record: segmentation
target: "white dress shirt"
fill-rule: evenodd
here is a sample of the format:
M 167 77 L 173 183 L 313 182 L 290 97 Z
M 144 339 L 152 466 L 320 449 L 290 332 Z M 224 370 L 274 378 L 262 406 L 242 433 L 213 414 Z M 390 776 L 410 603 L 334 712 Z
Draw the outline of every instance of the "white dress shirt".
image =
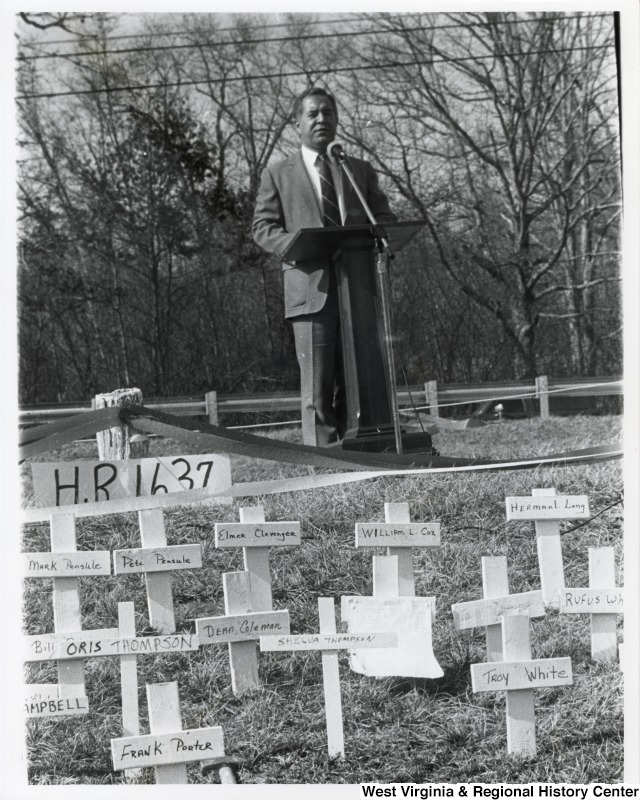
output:
M 316 163 L 319 153 L 301 144 L 301 149 L 304 163 L 321 206 L 322 205 L 321 180 Z M 329 162 L 335 186 L 341 217 L 342 224 L 344 225 L 346 216 L 343 188 L 342 173 L 338 165 L 330 158 Z

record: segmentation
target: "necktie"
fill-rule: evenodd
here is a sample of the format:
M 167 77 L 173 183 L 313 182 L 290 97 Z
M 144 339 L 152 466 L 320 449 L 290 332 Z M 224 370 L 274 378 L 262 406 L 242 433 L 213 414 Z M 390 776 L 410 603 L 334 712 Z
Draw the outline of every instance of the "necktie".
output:
M 324 226 L 341 226 L 342 222 L 338 200 L 328 156 L 325 152 L 325 154 L 319 154 L 316 160 L 316 164 L 320 177 L 323 216 Z

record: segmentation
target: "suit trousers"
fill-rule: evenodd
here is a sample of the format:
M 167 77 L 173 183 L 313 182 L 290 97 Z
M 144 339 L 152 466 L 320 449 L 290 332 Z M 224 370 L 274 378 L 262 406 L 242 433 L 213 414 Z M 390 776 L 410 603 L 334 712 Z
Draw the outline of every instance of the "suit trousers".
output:
M 340 330 L 340 320 L 335 271 L 331 264 L 329 289 L 325 305 L 319 312 L 297 316 L 290 319 L 293 329 L 297 359 L 300 367 L 303 444 L 314 446 L 325 446 L 336 441 L 345 434 L 347 419 L 346 396 Z

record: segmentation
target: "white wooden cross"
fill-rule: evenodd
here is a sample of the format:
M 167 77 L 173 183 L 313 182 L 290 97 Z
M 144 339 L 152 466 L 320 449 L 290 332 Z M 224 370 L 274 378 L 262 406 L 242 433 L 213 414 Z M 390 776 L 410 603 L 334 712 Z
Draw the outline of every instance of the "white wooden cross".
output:
M 224 579 L 225 613 L 232 616 L 273 611 L 272 589 L 269 562 L 269 547 L 300 545 L 300 522 L 266 522 L 263 506 L 240 508 L 240 523 L 215 523 L 215 548 L 242 548 L 246 575 Z M 260 687 L 258 672 L 258 655 L 255 641 L 229 641 L 229 653 L 234 694 L 240 694 Z
M 373 597 L 343 596 L 341 607 L 342 620 L 350 632 L 359 633 L 384 629 L 393 630 L 398 634 L 398 647 L 390 650 L 351 652 L 349 657 L 352 670 L 370 676 L 442 677 L 444 673 L 434 657 L 432 642 L 432 624 L 435 619 L 436 597 L 416 597 L 413 564 L 413 548 L 440 545 L 440 523 L 411 523 L 408 503 L 385 503 L 385 523 L 355 523 L 356 547 L 387 547 L 387 556 L 373 556 Z
M 25 660 L 49 660 L 57 640 L 64 638 L 67 634 L 81 629 L 80 599 L 78 574 L 110 574 L 110 565 L 105 564 L 103 553 L 83 554 L 77 551 L 75 520 L 74 513 L 62 510 L 51 515 L 50 521 L 51 541 L 51 554 L 24 554 L 23 559 L 27 574 L 33 576 L 40 576 L 40 567 L 48 564 L 50 568 L 44 571 L 48 577 L 53 577 L 53 591 L 52 596 L 55 633 L 27 637 L 28 645 Z M 49 685 L 47 690 L 41 684 L 35 692 L 39 695 L 45 693 L 51 702 L 45 706 L 30 706 L 30 715 L 38 716 L 73 713 L 87 713 L 88 707 L 85 684 L 84 666 L 82 661 L 73 663 L 58 661 L 58 683 Z M 28 705 L 31 697 L 28 684 L 25 688 Z M 67 698 L 76 698 L 77 702 L 67 702 Z
M 265 522 L 263 506 L 240 508 L 240 523 L 215 523 L 215 548 L 243 548 L 245 570 L 251 574 L 252 611 L 269 611 L 273 609 L 270 571 L 269 566 L 269 547 L 300 545 L 300 522 Z
M 145 654 L 162 654 L 197 650 L 199 646 L 197 635 L 178 633 L 136 637 L 133 603 L 118 603 L 119 628 L 101 629 L 39 635 L 25 637 L 25 661 L 57 661 L 59 666 L 82 667 L 86 658 L 119 656 L 121 660 L 121 683 L 124 732 L 138 732 L 138 691 L 136 657 Z M 60 688 L 60 697 L 64 696 Z
M 623 589 L 615 585 L 615 555 L 613 546 L 602 548 L 589 548 L 589 588 L 564 588 L 560 594 L 560 613 L 575 614 L 583 614 L 587 613 L 591 615 L 591 652 L 594 660 L 608 660 L 616 658 L 618 649 L 617 636 L 617 615 L 624 612 Z
M 531 756 L 536 753 L 536 741 L 534 707 L 534 688 L 569 685 L 573 683 L 571 661 L 569 657 L 532 660 L 531 655 L 529 628 L 529 617 L 521 614 L 503 616 L 502 626 L 504 661 L 490 662 L 471 665 L 472 688 L 474 692 L 506 691 L 507 734 L 508 752 Z
M 356 547 L 387 547 L 387 556 L 373 556 L 373 596 L 415 596 L 415 584 L 412 555 L 414 547 L 430 547 L 440 545 L 440 523 L 411 523 L 408 503 L 385 503 L 385 523 L 355 523 Z
M 150 509 L 138 511 L 141 536 L 142 548 L 136 549 L 117 550 L 113 552 L 114 574 L 121 575 L 144 573 L 146 582 L 150 626 L 162 633 L 173 633 L 176 629 L 172 587 L 172 572 L 176 570 L 201 568 L 202 564 L 202 548 L 200 544 L 167 546 L 163 509 Z
M 338 661 L 338 649 L 381 648 L 395 647 L 397 643 L 396 633 L 367 633 L 357 634 L 349 633 L 337 634 L 336 629 L 334 598 L 318 598 L 320 633 L 316 634 L 260 636 L 260 650 L 265 651 L 287 651 L 318 650 L 322 652 L 323 679 L 328 748 L 329 758 L 344 757 L 344 739 Z
M 542 593 L 545 604 L 558 608 L 560 591 L 565 585 L 561 546 L 560 527 L 559 520 L 589 519 L 590 515 L 587 496 L 557 496 L 555 488 L 542 488 L 532 490 L 532 497 L 506 497 L 507 521 L 528 520 L 535 520 L 535 526 Z
M 184 784 L 188 782 L 186 764 L 224 756 L 223 732 L 221 727 L 214 727 L 183 730 L 181 716 L 177 682 L 147 685 L 150 735 L 117 738 L 111 740 L 113 768 L 117 771 L 153 766 L 155 770 L 155 783 L 160 784 Z
M 196 631 L 201 645 L 228 643 L 232 687 L 234 694 L 239 695 L 252 690 L 260 686 L 257 664 L 257 645 L 261 635 L 289 634 L 290 628 L 288 611 L 252 611 L 253 605 L 251 586 L 252 582 L 252 573 L 243 571 L 222 574 L 226 616 L 207 617 L 195 619 Z
M 75 520 L 73 513 L 56 513 L 51 516 L 51 553 L 22 553 L 23 574 L 25 578 L 53 578 L 53 605 L 55 631 L 62 633 L 80 628 L 80 618 L 79 577 L 111 575 L 110 555 L 109 551 L 77 551 Z M 28 717 L 74 714 L 86 714 L 88 710 L 84 678 L 84 668 L 82 664 L 71 666 L 58 663 L 58 684 L 25 684 L 25 712 Z
M 482 557 L 483 600 L 458 603 L 451 606 L 455 629 L 460 630 L 485 626 L 487 653 L 487 661 L 503 661 L 502 622 L 505 615 L 514 613 L 526 615 L 531 618 L 546 616 L 541 590 L 509 595 L 507 560 L 505 556 L 489 557 Z
M 23 661 L 29 662 L 58 661 L 58 684 L 28 684 L 24 686 L 27 716 L 51 716 L 69 714 L 81 714 L 88 713 L 89 705 L 86 693 L 83 660 L 66 660 L 60 651 L 60 646 L 81 636 L 86 651 L 93 649 L 96 640 L 117 636 L 118 628 L 86 630 L 81 633 L 74 632 L 41 634 L 25 636 L 23 640 Z

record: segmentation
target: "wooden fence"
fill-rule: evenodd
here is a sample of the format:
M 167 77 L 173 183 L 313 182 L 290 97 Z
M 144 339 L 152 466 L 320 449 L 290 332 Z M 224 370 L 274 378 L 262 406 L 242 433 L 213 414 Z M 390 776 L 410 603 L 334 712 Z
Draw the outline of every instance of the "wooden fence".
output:
M 556 379 L 540 376 L 533 381 L 510 381 L 479 384 L 454 384 L 439 385 L 435 380 L 397 391 L 399 408 L 417 407 L 433 416 L 462 410 L 462 406 L 475 406 L 473 413 L 477 416 L 487 412 L 498 404 L 516 400 L 528 405 L 526 413 L 533 413 L 533 401 L 538 399 L 540 416 L 547 419 L 553 412 L 553 405 L 561 398 L 591 398 L 607 396 L 622 396 L 623 384 L 621 377 L 589 377 Z M 211 424 L 220 424 L 220 415 L 253 413 L 270 414 L 300 410 L 300 395 L 295 392 L 278 392 L 267 394 L 241 395 L 217 394 L 214 390 L 203 395 L 172 398 L 149 398 L 145 400 L 145 406 L 181 416 L 206 416 Z M 70 403 L 29 405 L 19 408 L 19 422 L 21 426 L 40 424 L 75 415 L 91 409 L 91 401 Z

